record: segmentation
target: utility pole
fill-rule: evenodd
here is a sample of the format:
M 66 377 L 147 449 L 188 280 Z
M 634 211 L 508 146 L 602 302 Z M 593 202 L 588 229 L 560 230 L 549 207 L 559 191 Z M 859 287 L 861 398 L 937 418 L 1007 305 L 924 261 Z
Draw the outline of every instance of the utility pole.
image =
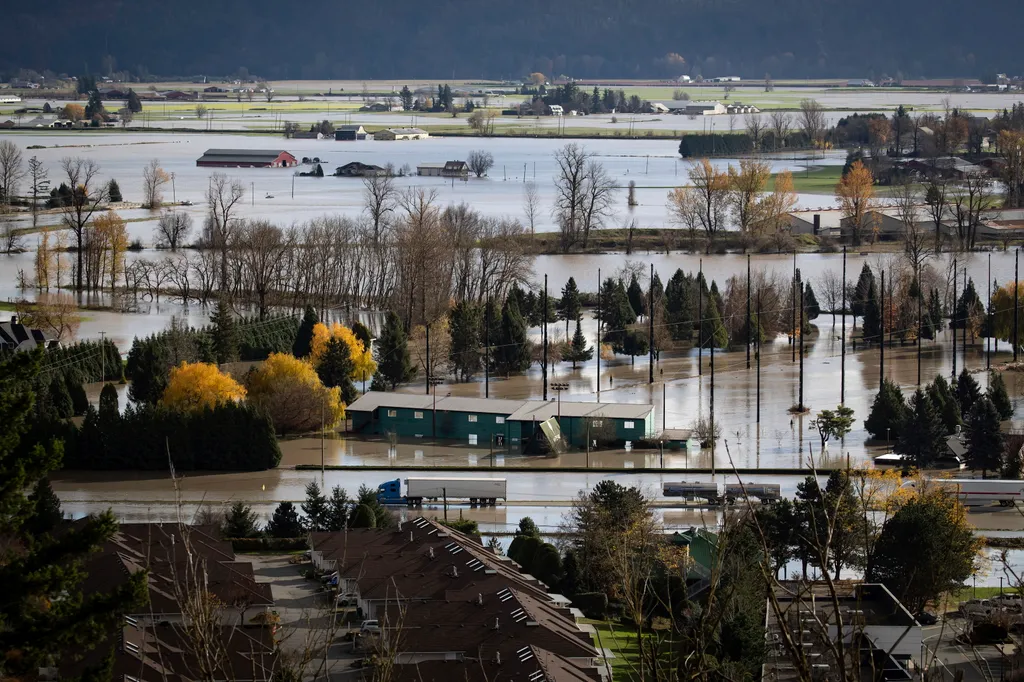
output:
M 484 347 L 485 355 L 484 361 L 485 379 L 485 398 L 489 398 L 489 329 L 490 323 L 491 301 L 489 295 L 485 307 Z
M 715 371 L 714 356 L 715 342 L 714 340 L 716 329 L 713 329 L 709 345 L 710 359 L 710 371 L 711 375 L 710 390 L 709 412 L 710 416 L 711 447 L 712 463 L 714 462 L 715 442 L 714 413 L 715 383 Z
M 760 423 L 761 389 L 761 342 L 760 333 L 757 333 L 756 340 L 757 345 L 756 350 L 756 423 Z M 761 302 L 759 293 L 757 301 L 757 316 L 760 321 L 761 309 Z
M 880 320 L 879 333 L 880 355 L 879 380 L 879 390 L 881 390 L 884 380 L 884 363 L 885 341 L 885 273 L 884 268 L 880 272 L 881 276 L 880 297 Z
M 425 364 L 424 372 L 426 380 L 425 385 L 425 390 L 428 395 L 430 392 L 430 382 L 431 378 L 430 365 L 431 367 L 430 358 L 430 324 L 428 321 L 425 326 L 426 334 L 426 341 Z
M 544 275 L 544 287 L 542 295 L 541 308 L 542 310 L 541 315 L 543 354 L 542 370 L 543 388 L 543 400 L 547 401 L 548 391 L 548 353 L 547 330 L 547 292 L 548 274 Z
M 847 259 L 847 249 L 844 244 L 843 251 L 843 261 L 841 291 L 841 298 L 842 302 L 841 311 L 841 366 L 840 389 L 840 405 L 845 403 L 845 328 L 846 305 L 847 275 L 846 271 Z
M 649 308 L 648 312 L 649 330 L 649 384 L 654 384 L 654 325 L 653 321 L 654 313 L 654 288 L 653 290 L 654 277 L 653 262 L 650 266 L 649 295 Z
M 101 344 L 100 348 L 101 356 L 101 383 L 106 383 L 105 366 L 105 339 L 106 331 L 100 331 L 99 334 L 101 338 Z
M 751 321 L 751 265 L 750 254 L 747 254 L 747 275 L 746 298 L 746 369 L 751 369 Z
M 172 183 L 172 200 L 176 205 L 176 191 L 175 174 L 173 171 L 170 176 Z
M 702 265 L 702 258 L 699 261 L 699 272 L 697 281 L 698 299 L 697 339 L 698 351 L 698 376 L 702 376 L 702 354 L 703 340 L 702 336 L 703 324 L 702 295 L 703 284 Z
M 968 280 L 967 269 L 965 266 L 964 271 L 964 286 L 963 291 L 965 298 L 965 307 L 962 328 L 962 352 L 964 353 L 963 364 L 964 369 L 966 369 L 967 361 L 967 331 L 968 313 L 966 296 Z
M 1018 360 L 1018 313 L 1019 307 L 1018 302 L 1019 260 L 1019 246 L 1015 253 L 1014 289 L 1014 303 L 1013 326 L 1013 360 L 1015 364 Z
M 957 371 L 956 373 L 957 362 L 956 358 L 957 354 L 956 316 L 957 300 L 957 266 L 956 259 L 953 260 L 953 306 L 951 312 L 951 317 L 950 328 L 952 339 L 952 378 L 955 382 Z
M 991 310 L 991 289 L 992 285 L 991 268 L 991 253 L 988 253 L 988 259 L 987 280 L 988 284 L 987 295 L 986 318 L 988 321 L 988 315 Z M 991 336 L 994 335 L 994 319 L 991 319 L 991 325 L 992 329 L 987 329 L 986 340 L 986 370 L 990 370 L 991 360 Z
M 917 385 L 920 386 L 922 377 L 922 333 L 923 329 L 922 324 L 922 306 L 923 292 L 920 279 L 920 269 L 919 269 L 915 276 L 918 288 L 917 312 L 918 318 L 917 325 L 918 325 L 916 338 L 917 352 Z
M 446 524 L 448 520 L 447 513 L 447 502 L 446 487 L 442 487 L 443 500 L 444 520 Z
M 597 389 L 597 402 L 600 403 L 601 380 L 600 364 L 602 315 L 601 310 L 602 296 L 601 281 L 601 270 L 599 267 L 598 272 L 597 307 L 597 340 L 596 345 L 597 373 L 596 381 Z M 588 463 L 589 461 L 589 424 L 588 426 Z
M 796 362 L 796 339 L 795 335 L 797 330 L 797 291 L 796 293 L 797 281 L 796 252 L 794 249 L 793 260 L 793 281 L 791 286 L 792 302 L 792 308 L 791 312 L 792 318 L 791 354 L 791 361 Z
M 800 325 L 799 330 L 799 391 L 798 407 L 800 412 L 804 412 L 804 331 L 803 327 L 804 307 L 804 290 L 801 285 L 799 298 L 800 304 L 800 310 L 798 316 Z

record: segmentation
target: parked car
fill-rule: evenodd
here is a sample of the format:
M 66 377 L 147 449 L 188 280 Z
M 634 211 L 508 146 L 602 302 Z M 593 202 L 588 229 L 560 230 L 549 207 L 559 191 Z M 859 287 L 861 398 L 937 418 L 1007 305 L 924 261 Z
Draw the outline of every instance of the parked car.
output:
M 988 599 L 972 599 L 960 604 L 960 609 L 961 614 L 967 617 L 988 616 L 995 610 L 994 604 Z
M 937 615 L 924 611 L 923 611 L 915 615 L 915 620 L 920 624 L 926 626 L 935 625 L 938 621 Z
M 339 606 L 344 606 L 355 605 L 358 599 L 358 595 L 351 593 L 346 593 L 342 594 L 338 594 L 336 600 L 336 604 Z
M 360 626 L 360 634 L 375 634 L 380 632 L 380 628 L 378 620 L 375 619 L 371 620 L 363 620 Z

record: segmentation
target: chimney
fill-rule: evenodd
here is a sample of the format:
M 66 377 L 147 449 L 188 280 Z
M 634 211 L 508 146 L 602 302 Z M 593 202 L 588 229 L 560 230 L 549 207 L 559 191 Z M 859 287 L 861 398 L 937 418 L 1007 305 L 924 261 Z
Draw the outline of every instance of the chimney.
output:
M 456 566 L 452 565 L 452 570 L 451 577 L 454 578 L 458 578 L 458 570 Z
M 500 666 L 502 664 L 500 652 L 499 650 L 498 652 L 496 652 L 495 660 L 495 664 Z
M 434 547 L 430 545 L 429 550 L 429 557 L 431 560 L 435 559 L 435 554 Z
M 500 629 L 498 616 L 497 618 L 496 616 L 493 629 L 496 631 Z
M 18 323 L 18 316 L 16 315 L 12 315 L 10 319 L 10 323 L 13 325 Z
M 820 214 L 815 213 L 813 216 L 813 234 L 818 235 L 820 231 L 821 227 L 821 218 Z
M 412 530 L 410 530 L 409 533 L 409 541 L 410 543 L 414 542 L 414 534 Z
M 478 606 L 483 606 L 483 598 L 481 593 L 478 593 L 477 602 Z

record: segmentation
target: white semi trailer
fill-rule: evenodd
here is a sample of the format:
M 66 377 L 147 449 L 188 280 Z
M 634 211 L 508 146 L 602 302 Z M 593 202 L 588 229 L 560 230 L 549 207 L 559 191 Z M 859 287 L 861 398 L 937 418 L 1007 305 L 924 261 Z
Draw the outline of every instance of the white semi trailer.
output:
M 962 504 L 966 506 L 985 506 L 997 501 L 1001 506 L 1012 507 L 1019 501 L 1024 501 L 1024 481 L 1018 480 L 978 479 L 927 479 L 926 484 L 930 486 L 935 486 L 956 495 Z M 901 487 L 917 489 L 918 481 L 910 480 L 903 483 Z
M 405 488 L 404 495 L 402 489 L 402 481 L 398 479 L 387 481 L 378 487 L 377 498 L 382 504 L 418 506 L 425 501 L 437 501 L 446 500 L 450 502 L 467 501 L 471 504 L 488 505 L 494 506 L 498 501 L 507 499 L 507 483 L 505 478 L 408 478 L 404 480 Z

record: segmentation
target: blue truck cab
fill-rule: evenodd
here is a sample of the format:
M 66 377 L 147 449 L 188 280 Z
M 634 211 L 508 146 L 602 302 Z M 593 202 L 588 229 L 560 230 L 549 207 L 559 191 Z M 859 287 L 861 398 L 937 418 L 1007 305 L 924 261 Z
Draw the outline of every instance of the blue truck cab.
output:
M 377 501 L 382 504 L 404 504 L 406 500 L 403 496 L 401 490 L 401 479 L 394 479 L 380 484 L 377 490 Z

